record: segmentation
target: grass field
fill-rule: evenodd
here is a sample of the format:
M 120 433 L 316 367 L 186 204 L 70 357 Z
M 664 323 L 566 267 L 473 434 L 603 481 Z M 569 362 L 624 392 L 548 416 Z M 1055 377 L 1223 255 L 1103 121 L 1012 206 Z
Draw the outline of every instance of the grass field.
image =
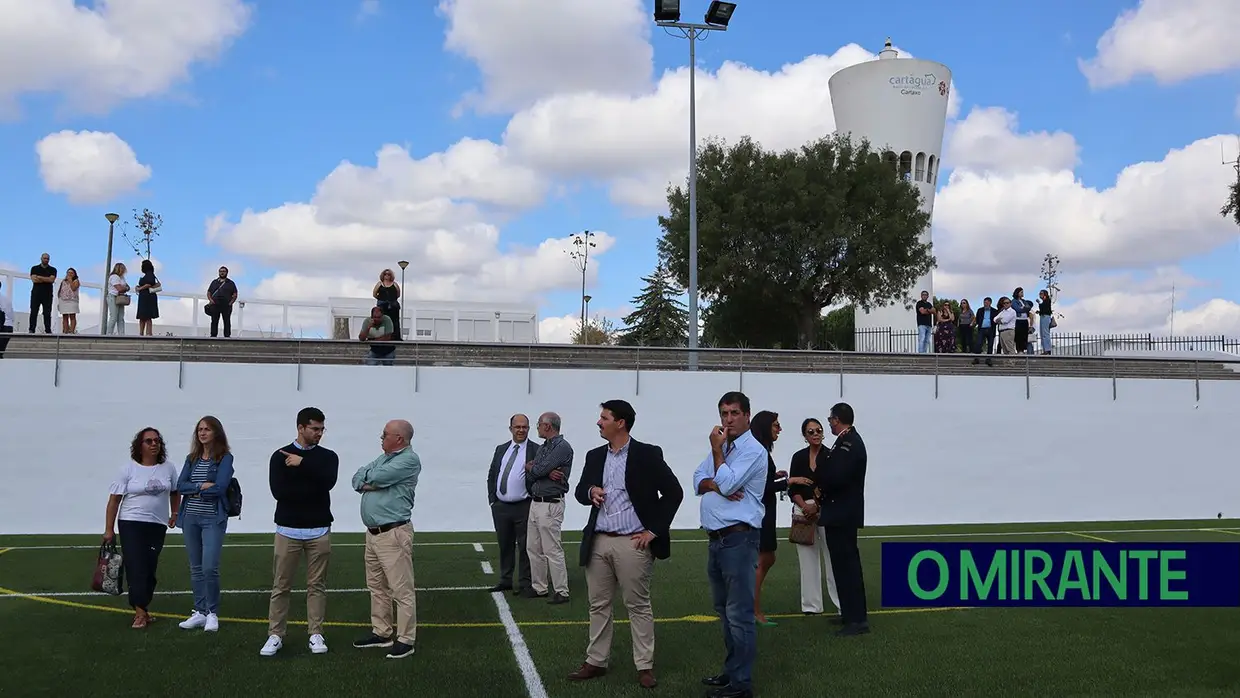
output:
M 7 696 L 285 696 L 415 696 L 433 692 L 434 698 L 652 695 L 635 684 L 627 624 L 618 626 L 609 676 L 579 685 L 565 678 L 583 660 L 588 624 L 584 575 L 575 563 L 577 533 L 565 532 L 572 602 L 559 606 L 487 592 L 498 557 L 492 534 L 421 534 L 414 537 L 419 623 L 416 656 L 398 661 L 384 659 L 382 650 L 355 650 L 350 643 L 367 631 L 369 614 L 359 535 L 336 534 L 330 574 L 328 655 L 311 655 L 305 645 L 304 596 L 294 595 L 291 628 L 283 651 L 275 658 L 260 658 L 271 575 L 271 536 L 231 535 L 223 555 L 220 632 L 183 631 L 175 625 L 191 610 L 187 562 L 178 536 L 170 536 L 161 562 L 159 595 L 151 609 L 161 620 L 145 630 L 132 630 L 124 599 L 86 593 L 99 538 L 88 536 L 0 536 L 0 695 Z M 1240 609 L 883 609 L 880 596 L 880 546 L 883 540 L 1087 541 L 1211 541 L 1240 543 L 1240 522 L 1214 520 L 864 529 L 862 542 L 873 634 L 839 639 L 826 618 L 800 614 L 796 552 L 785 541 L 764 589 L 764 608 L 779 625 L 759 628 L 756 695 L 816 698 L 822 696 L 1240 696 Z M 702 535 L 679 531 L 671 560 L 657 564 L 653 593 L 657 623 L 656 696 L 700 696 L 704 691 L 697 681 L 720 670 L 723 652 L 718 621 L 713 618 L 705 572 L 706 548 Z M 524 674 L 518 658 L 528 652 Z

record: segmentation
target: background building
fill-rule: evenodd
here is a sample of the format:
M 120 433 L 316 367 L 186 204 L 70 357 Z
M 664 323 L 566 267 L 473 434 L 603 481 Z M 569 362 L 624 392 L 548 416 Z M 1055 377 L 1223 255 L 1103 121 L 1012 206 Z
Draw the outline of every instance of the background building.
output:
M 893 163 L 905 178 L 916 183 L 923 196 L 923 210 L 932 214 L 939 170 L 952 78 L 951 70 L 941 63 L 919 59 L 899 58 L 889 38 L 877 59 L 840 70 L 830 78 L 829 85 L 837 131 L 850 134 L 854 140 L 866 139 L 875 147 L 894 150 Z M 857 332 L 856 349 L 860 351 L 888 351 L 888 338 L 883 334 L 880 346 L 865 346 L 879 335 L 864 333 L 865 328 L 890 328 L 897 331 L 914 330 L 915 312 L 900 304 L 873 309 L 869 314 L 858 309 L 855 320 Z M 934 295 L 932 274 L 928 274 L 907 291 L 910 304 L 923 289 Z M 931 233 L 928 227 L 923 234 L 923 242 L 930 242 Z
M 538 315 L 536 307 L 507 303 L 488 303 L 433 301 L 415 301 L 404 306 L 401 311 L 403 336 L 406 340 L 527 344 L 538 342 Z M 364 322 L 368 322 L 375 303 L 372 298 L 329 298 L 332 332 L 330 337 L 334 339 L 356 339 Z

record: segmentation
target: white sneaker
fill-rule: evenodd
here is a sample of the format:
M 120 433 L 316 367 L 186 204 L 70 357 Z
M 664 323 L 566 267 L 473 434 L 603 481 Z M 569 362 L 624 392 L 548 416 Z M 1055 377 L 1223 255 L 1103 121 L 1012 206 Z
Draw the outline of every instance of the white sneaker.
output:
M 180 623 L 179 627 L 183 629 L 194 629 L 203 627 L 207 622 L 207 616 L 195 610 L 188 619 Z
M 321 634 L 313 634 L 309 640 L 309 647 L 313 654 L 320 654 L 328 652 L 328 648 L 324 638 Z
M 204 631 L 211 632 L 219 631 L 219 620 L 217 614 L 211 613 L 206 616 L 204 628 Z
M 275 655 L 282 647 L 282 639 L 278 636 L 271 634 L 260 651 L 260 655 L 269 657 Z

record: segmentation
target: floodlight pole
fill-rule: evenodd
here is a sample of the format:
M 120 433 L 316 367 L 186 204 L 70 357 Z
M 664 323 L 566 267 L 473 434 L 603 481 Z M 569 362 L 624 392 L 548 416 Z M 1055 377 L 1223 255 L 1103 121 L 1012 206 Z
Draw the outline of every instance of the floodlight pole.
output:
M 695 84 L 696 62 L 696 42 L 699 37 L 711 31 L 726 31 L 726 27 L 702 24 L 675 22 L 655 22 L 659 27 L 679 29 L 684 37 L 688 39 L 690 59 L 689 136 L 690 161 L 689 166 L 689 247 L 688 262 L 689 270 L 688 297 L 689 325 L 688 346 L 690 350 L 688 366 L 689 370 L 696 370 L 698 361 L 699 328 L 698 291 L 698 252 L 696 126 L 696 91 Z

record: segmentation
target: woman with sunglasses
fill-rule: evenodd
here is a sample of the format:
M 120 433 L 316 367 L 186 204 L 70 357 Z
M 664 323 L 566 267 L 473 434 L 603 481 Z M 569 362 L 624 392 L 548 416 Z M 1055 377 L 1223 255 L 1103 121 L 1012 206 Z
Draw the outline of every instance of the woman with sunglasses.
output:
M 148 610 L 157 585 L 156 573 L 167 530 L 175 526 L 181 496 L 176 490 L 178 475 L 176 467 L 166 461 L 166 449 L 160 431 L 149 427 L 138 432 L 131 441 L 130 461 L 122 466 L 110 488 L 105 517 L 105 542 L 114 540 L 118 526 L 121 540 L 123 567 L 129 590 L 128 601 L 135 611 L 132 627 L 137 629 L 145 628 L 153 619 Z

